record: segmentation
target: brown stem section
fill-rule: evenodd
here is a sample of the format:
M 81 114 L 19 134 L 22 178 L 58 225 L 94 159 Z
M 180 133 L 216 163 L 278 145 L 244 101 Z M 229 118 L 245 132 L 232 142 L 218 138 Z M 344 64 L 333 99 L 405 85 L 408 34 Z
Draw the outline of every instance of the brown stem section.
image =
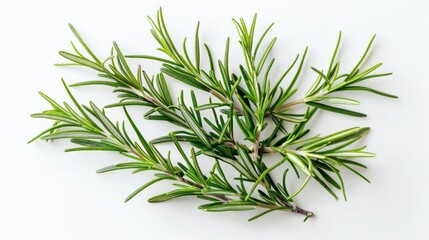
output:
M 263 153 L 272 153 L 277 152 L 275 151 L 270 147 L 264 147 L 262 150 Z
M 260 137 L 260 131 L 258 130 L 256 134 L 256 142 L 254 143 L 253 152 L 253 158 L 254 162 L 257 162 L 257 158 L 259 154 Z
M 303 215 L 309 218 L 313 217 L 314 215 L 314 213 L 303 209 L 299 207 L 293 206 L 289 205 L 291 204 L 287 204 L 284 206 L 288 206 L 292 207 L 291 212 Z M 273 205 L 262 204 L 258 204 L 259 207 L 263 208 L 272 209 L 279 208 L 279 206 Z M 284 211 L 289 211 L 288 209 L 284 209 Z
M 295 208 L 291 210 L 292 212 L 304 215 L 308 217 L 309 217 L 309 218 L 314 216 L 314 213 L 300 208 L 299 207 L 295 207 Z

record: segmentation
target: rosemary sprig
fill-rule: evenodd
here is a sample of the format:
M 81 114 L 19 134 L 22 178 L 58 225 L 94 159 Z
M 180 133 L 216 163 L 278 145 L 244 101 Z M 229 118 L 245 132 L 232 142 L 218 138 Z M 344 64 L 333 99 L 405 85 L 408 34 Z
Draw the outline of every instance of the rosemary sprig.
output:
M 127 169 L 132 169 L 134 173 L 151 170 L 156 172 L 152 180 L 144 184 L 126 198 L 125 203 L 148 187 L 158 182 L 167 180 L 173 182 L 173 190 L 150 198 L 148 202 L 161 202 L 184 196 L 195 196 L 208 202 L 199 208 L 211 212 L 266 209 L 249 220 L 253 220 L 272 211 L 289 211 L 305 215 L 305 220 L 314 214 L 297 206 L 295 199 L 313 179 L 337 200 L 338 198 L 333 188 L 340 190 L 346 200 L 346 194 L 341 170 L 349 170 L 369 182 L 357 169 L 366 167 L 354 158 L 375 157 L 373 153 L 364 151 L 365 147 L 352 147 L 369 128 L 354 127 L 323 136 L 317 135 L 308 137 L 309 130 L 305 127 L 319 109 L 363 118 L 365 114 L 338 107 L 333 104 L 359 105 L 358 100 L 335 96 L 339 91 L 366 91 L 392 98 L 397 97 L 356 83 L 389 75 L 392 73 L 373 73 L 381 67 L 381 63 L 363 70 L 362 65 L 371 48 L 374 36 L 353 69 L 347 73 L 340 73 L 340 61 L 336 58 L 342 37 L 340 33 L 327 70 L 311 67 L 316 76 L 314 83 L 302 98 L 292 99 L 297 90 L 296 84 L 304 70 L 304 63 L 309 49 L 297 56 L 279 79 L 271 79 L 271 70 L 276 60 L 270 57 L 277 38 L 265 41 L 273 24 L 269 25 L 260 36 L 256 35 L 256 14 L 249 25 L 242 19 L 234 20 L 243 54 L 245 64 L 238 66 L 239 72 L 232 73 L 229 66 L 230 40 L 226 40 L 224 59 L 215 61 L 208 45 L 200 42 L 199 35 L 200 23 L 197 24 L 194 40 L 194 56 L 190 56 L 185 39 L 181 48 L 175 45 L 168 31 L 161 8 L 155 18 L 149 18 L 152 33 L 164 57 L 144 55 L 124 55 L 115 41 L 109 56 L 102 61 L 97 57 L 72 25 L 69 26 L 85 52 L 81 53 L 72 41 L 73 52 L 60 51 L 60 55 L 72 62 L 60 65 L 82 66 L 93 69 L 98 73 L 99 79 L 72 84 L 72 87 L 92 85 L 102 85 L 112 87 L 120 100 L 103 108 L 122 107 L 127 119 L 120 123 L 111 121 L 104 111 L 91 102 L 86 106 L 78 102 L 67 85 L 63 83 L 72 103 L 60 104 L 41 92 L 42 97 L 51 104 L 51 109 L 31 116 L 53 120 L 54 124 L 31 140 L 41 139 L 45 140 L 68 139 L 79 146 L 65 151 L 111 151 L 119 153 L 130 161 L 99 169 L 98 173 Z M 142 106 L 148 109 L 144 116 L 149 120 L 162 120 L 176 125 L 179 129 L 148 142 L 127 111 L 128 106 Z M 218 101 L 198 102 L 194 91 L 190 92 L 191 107 L 186 104 L 184 90 L 176 101 L 172 99 L 167 82 L 177 79 L 196 89 L 211 93 Z M 150 76 L 139 67 L 133 70 L 127 62 L 127 58 L 136 58 L 162 62 L 160 73 Z M 172 142 L 180 154 L 178 161 L 173 161 L 170 152 L 163 154 L 157 149 L 156 144 Z M 213 166 L 209 172 L 201 169 L 198 162 L 199 154 L 211 157 Z M 296 177 L 305 176 L 300 185 L 290 190 L 288 179 L 295 177 L 288 174 L 290 167 L 294 170 Z M 272 171 L 279 168 L 283 170 L 282 182 L 277 182 L 271 176 Z M 223 164 L 231 165 L 236 171 L 235 176 L 224 176 Z M 276 163 L 266 163 L 264 155 L 274 153 L 280 157 Z M 191 153 L 187 154 L 182 147 L 182 141 L 192 145 Z M 238 127 L 246 139 L 237 139 L 233 127 Z M 302 113 L 296 113 L 295 106 L 306 104 L 306 110 Z M 263 134 L 269 124 L 276 124 L 271 133 Z M 290 82 L 284 89 L 281 83 L 292 74 Z M 128 134 L 130 127 L 135 133 L 137 140 L 131 139 Z M 208 69 L 203 69 L 201 62 L 207 57 Z

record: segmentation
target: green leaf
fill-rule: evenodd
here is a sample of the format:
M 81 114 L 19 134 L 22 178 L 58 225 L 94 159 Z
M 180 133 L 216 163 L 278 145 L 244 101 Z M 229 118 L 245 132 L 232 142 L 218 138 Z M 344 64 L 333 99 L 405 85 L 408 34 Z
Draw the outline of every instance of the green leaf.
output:
M 251 189 L 248 193 L 245 199 L 246 201 L 250 198 L 252 193 L 253 193 L 256 188 L 261 182 L 265 177 L 268 174 L 276 168 L 285 162 L 287 158 L 284 158 L 272 166 L 268 168 L 262 172 L 257 180 L 256 180 Z
M 126 58 L 137 58 L 153 60 L 165 63 L 172 65 L 180 66 L 180 64 L 175 63 L 177 62 L 172 61 L 162 58 L 154 56 L 146 55 L 125 55 Z
M 259 62 L 257 68 L 256 67 L 256 72 L 258 75 L 261 71 L 264 65 L 269 54 L 274 46 L 275 43 L 277 39 L 276 37 L 274 38 L 273 38 L 262 55 Z
M 126 142 L 119 130 L 116 127 L 106 116 L 93 102 L 90 102 L 90 105 L 96 116 L 107 130 L 110 133 L 119 141 L 122 143 L 126 143 Z
M 274 211 L 283 210 L 289 210 L 292 208 L 285 206 L 283 207 L 278 207 L 274 208 L 264 211 L 263 212 L 258 214 L 253 217 L 248 219 L 249 222 L 254 220 L 267 214 Z
M 256 170 L 255 165 L 255 164 L 251 158 L 251 157 L 248 150 L 244 145 L 238 144 L 237 145 L 237 150 L 241 160 L 243 162 L 243 166 L 245 166 L 249 174 L 252 178 L 257 179 L 259 175 Z
M 215 212 L 234 211 L 242 211 L 253 210 L 259 207 L 256 203 L 248 201 L 231 201 L 226 203 L 207 206 L 202 210 L 209 212 Z
M 194 110 L 196 111 L 200 111 L 210 109 L 216 108 L 224 106 L 228 106 L 228 104 L 226 103 L 210 103 L 208 104 L 203 104 L 196 107 L 195 108 Z
M 83 130 L 61 130 L 63 131 L 58 131 L 48 134 L 44 135 L 41 139 L 46 140 L 51 140 L 68 138 L 93 139 L 105 139 L 105 136 L 95 133 L 90 132 Z
M 353 83 L 358 82 L 362 80 L 362 78 L 366 76 L 377 69 L 382 66 L 382 63 L 379 63 L 358 74 L 357 73 L 359 72 L 356 72 L 357 75 L 346 81 L 350 84 L 351 83 Z
M 136 79 L 133 73 L 127 63 L 125 58 L 116 42 L 113 42 L 113 45 L 116 51 L 119 63 L 120 64 L 124 67 L 126 75 L 134 82 L 136 82 Z
M 380 91 L 368 87 L 358 86 L 347 86 L 337 90 L 338 91 L 365 91 L 369 92 L 386 97 L 391 98 L 398 98 L 397 96 L 393 95 Z
M 339 151 L 330 153 L 326 153 L 325 155 L 331 157 L 349 158 L 360 157 L 360 158 L 369 157 L 375 157 L 376 155 L 376 154 L 368 152 L 354 151 L 348 151 L 344 150 L 346 151 Z
M 305 49 L 302 57 L 298 68 L 294 77 L 286 90 L 284 95 L 288 95 L 292 90 L 297 80 L 300 75 L 305 59 L 307 54 L 308 48 L 307 46 Z
M 334 107 L 327 105 L 319 103 L 313 102 L 306 102 L 307 105 L 311 106 L 328 111 L 334 112 L 346 115 L 357 117 L 365 117 L 368 115 L 361 113 L 345 109 Z
M 77 31 L 72 24 L 69 24 L 69 26 L 75 36 L 81 44 L 85 49 L 97 63 L 101 63 L 95 55 L 90 49 L 81 37 L 79 33 Z
M 98 71 L 102 72 L 104 71 L 103 67 L 98 64 L 87 59 L 73 54 L 62 51 L 60 51 L 59 54 L 63 57 L 71 61 L 84 66 L 89 67 Z
M 127 151 L 122 148 L 118 146 L 116 146 L 106 142 L 95 141 L 87 139 L 81 139 L 77 138 L 79 139 L 71 139 L 71 142 L 80 145 L 87 147 L 85 148 L 77 148 L 67 149 L 66 152 L 76 151 L 83 150 L 91 150 L 110 151 Z
M 64 80 L 63 78 L 62 81 L 62 82 L 65 89 L 70 99 L 71 99 L 75 106 L 79 111 L 81 113 L 85 120 L 86 121 L 82 123 L 84 124 L 86 128 L 89 124 L 90 127 L 95 129 L 96 131 L 101 130 L 88 115 L 84 110 L 82 107 L 75 98 L 69 89 L 67 85 Z M 69 112 L 74 112 L 71 108 L 67 108 L 69 109 Z M 67 107 L 68 105 L 65 103 L 64 105 Z M 78 119 L 81 117 L 77 116 L 76 118 Z M 88 124 L 85 123 L 87 122 Z M 76 113 L 75 115 L 77 115 Z
M 131 125 L 137 136 L 144 148 L 152 159 L 156 159 L 156 158 L 155 154 L 151 151 L 151 148 L 148 143 L 139 130 L 132 119 L 128 112 L 126 108 L 124 106 L 124 113 L 125 113 L 128 120 Z
M 344 164 L 348 164 L 353 165 L 366 169 L 367 167 L 364 165 L 358 162 L 350 160 L 344 159 L 339 159 L 337 158 L 336 160 Z
M 120 170 L 131 169 L 141 169 L 148 170 L 152 168 L 152 165 L 147 163 L 141 162 L 130 162 L 126 163 L 123 163 L 107 166 L 97 170 L 97 173 L 103 173 Z
M 196 135 L 205 145 L 205 146 L 210 147 L 211 145 L 210 141 L 207 137 L 207 133 L 203 130 L 192 115 L 187 108 L 182 105 L 179 105 L 179 108 L 185 120 L 188 124 L 189 127 Z
M 176 134 L 174 135 L 177 140 L 177 141 L 182 142 L 198 142 L 199 140 L 199 138 L 194 136 L 180 135 Z M 156 144 L 168 142 L 173 142 L 173 138 L 170 136 L 162 136 L 164 137 L 159 137 L 151 140 L 150 142 L 153 144 Z
M 55 101 L 48 96 L 42 92 L 39 91 L 38 93 L 48 102 L 50 103 L 50 104 L 54 109 L 59 111 L 60 112 L 65 112 L 65 109 Z
M 61 115 L 62 114 L 55 114 L 48 112 L 50 113 L 40 113 L 32 114 L 31 117 L 36 118 L 43 118 L 58 121 L 68 123 L 79 126 L 80 125 L 78 121 L 69 118 L 69 117 Z
M 165 103 L 166 106 L 170 106 L 174 105 L 173 101 L 172 101 L 170 92 L 165 79 L 164 75 L 161 73 L 157 75 L 156 80 L 157 86 L 160 93 L 165 100 L 164 99 Z
M 306 175 L 311 176 L 312 174 L 310 170 L 300 157 L 292 153 L 291 153 L 286 149 L 276 147 L 272 147 L 273 150 L 283 154 L 286 156 L 283 160 L 289 160 L 292 165 L 295 166 L 296 166 L 302 170 Z
M 113 87 L 119 87 L 122 85 L 116 82 L 108 81 L 98 80 L 94 80 L 92 81 L 85 81 L 72 84 L 69 85 L 69 87 L 78 87 L 82 86 L 97 85 L 103 85 Z
M 194 49 L 195 57 L 195 64 L 197 71 L 200 71 L 200 53 L 199 36 L 199 29 L 200 23 L 199 21 L 196 28 L 195 37 L 195 45 Z
M 225 133 L 226 133 L 228 129 L 232 124 L 231 125 L 232 117 L 233 116 L 229 116 L 226 123 L 224 125 L 219 135 L 218 142 L 221 143 L 223 142 Z
M 327 173 L 320 169 L 318 169 L 318 170 L 323 177 L 327 181 L 333 186 L 338 189 L 341 189 L 341 186 L 328 174 Z
M 57 129 L 65 128 L 73 126 L 75 126 L 76 125 L 68 124 L 59 124 L 55 125 L 45 130 L 27 142 L 28 144 L 31 143 L 39 138 L 45 134 L 49 132 L 52 132 Z
M 331 85 L 331 83 L 327 76 L 321 71 L 313 67 L 310 68 L 314 71 L 324 79 L 326 84 L 328 85 L 328 89 L 330 89 Z
M 355 66 L 351 72 L 351 76 L 355 74 L 356 73 L 363 62 L 368 54 L 370 49 L 371 49 L 372 44 L 376 36 L 375 34 L 371 39 L 366 49 L 365 50 L 365 51 L 361 58 Z
M 203 174 L 198 163 L 197 158 L 195 152 L 193 148 L 191 148 L 191 156 L 193 167 L 197 176 L 199 181 L 197 181 L 206 187 L 206 179 L 207 179 Z
M 361 103 L 358 101 L 353 99 L 341 97 L 328 97 L 326 98 L 329 103 L 336 104 L 355 105 L 359 105 Z
M 165 176 L 167 177 L 162 177 L 156 178 L 143 185 L 128 196 L 124 201 L 125 203 L 132 199 L 134 197 L 148 187 L 154 184 L 155 183 L 160 181 L 170 179 L 168 180 L 175 179 L 169 176 Z
M 334 66 L 334 62 L 337 56 L 338 51 L 341 40 L 342 34 L 341 30 L 339 33 L 339 34 L 335 48 L 332 56 L 330 64 L 328 68 L 328 75 L 331 71 L 333 66 Z
M 323 180 L 316 176 L 316 177 L 313 178 L 329 193 L 333 196 L 335 200 L 338 200 L 338 197 L 333 191 Z
M 292 116 L 288 114 L 280 113 L 272 113 L 274 116 L 278 118 L 288 122 L 297 123 L 306 122 L 307 120 L 308 119 L 302 118 L 297 118 Z
M 186 196 L 199 195 L 201 195 L 202 194 L 200 190 L 198 189 L 190 188 L 188 189 L 179 189 L 175 190 L 165 193 L 152 197 L 148 200 L 148 202 L 153 203 L 163 202 L 171 200 L 175 198 Z
M 205 91 L 209 91 L 209 88 L 197 81 L 194 76 L 191 75 L 185 72 L 184 72 L 178 68 L 170 65 L 164 64 L 164 68 L 161 68 L 161 72 L 170 76 L 189 85 L 201 90 Z
M 346 141 L 361 135 L 370 129 L 368 128 L 352 127 L 354 128 L 350 128 L 340 131 L 334 133 L 320 138 L 315 138 L 315 139 L 304 144 L 299 147 L 298 149 L 303 150 L 313 149 L 313 148 L 324 145 L 328 145 L 332 144 Z
M 292 63 L 289 67 L 283 74 L 276 83 L 276 84 L 273 88 L 270 94 L 273 98 L 276 93 L 281 83 L 285 78 L 294 66 L 298 60 L 299 58 L 299 54 L 298 54 Z M 273 106 L 277 105 L 278 104 L 274 104 Z M 280 95 L 282 95 L 281 93 Z M 281 102 L 280 104 L 282 104 Z
M 347 168 L 349 170 L 363 179 L 367 182 L 370 183 L 370 182 L 367 178 L 357 171 L 351 167 L 345 164 L 343 166 Z
M 292 163 L 303 171 L 306 175 L 311 176 L 312 174 L 309 169 L 306 165 L 301 158 L 294 154 L 288 153 L 286 153 L 287 159 Z
M 123 102 L 122 102 L 111 104 L 104 106 L 104 108 L 105 108 L 124 107 L 125 106 L 141 106 L 152 107 L 152 108 L 156 106 L 154 104 L 141 101 L 125 101 Z

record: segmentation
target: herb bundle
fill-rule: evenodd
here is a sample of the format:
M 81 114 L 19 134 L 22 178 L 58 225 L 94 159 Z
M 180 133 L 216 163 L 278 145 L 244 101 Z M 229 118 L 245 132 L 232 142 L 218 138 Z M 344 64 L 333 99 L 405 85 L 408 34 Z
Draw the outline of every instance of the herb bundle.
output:
M 273 24 L 269 25 L 261 35 L 256 35 L 256 14 L 250 25 L 242 19 L 232 21 L 238 31 L 239 43 L 242 49 L 244 64 L 238 66 L 239 72 L 230 72 L 230 38 L 226 39 L 224 59 L 214 60 L 209 47 L 199 41 L 199 23 L 195 33 L 192 55 L 185 38 L 182 46 L 175 45 L 165 25 L 161 9 L 155 19 L 149 18 L 152 33 L 159 45 L 158 50 L 163 53 L 163 57 L 144 55 L 125 55 L 114 41 L 109 58 L 101 59 L 94 54 L 71 24 L 70 27 L 84 52 L 72 42 L 73 52 L 60 51 L 60 55 L 71 62 L 63 65 L 83 66 L 95 70 L 100 79 L 81 82 L 69 86 L 63 81 L 64 87 L 70 98 L 70 103 L 65 102 L 61 105 L 43 93 L 39 94 L 51 105 L 51 109 L 31 115 L 32 117 L 53 120 L 53 125 L 29 141 L 40 139 L 45 140 L 68 139 L 78 146 L 65 151 L 111 151 L 120 153 L 128 161 L 100 169 L 98 173 L 129 169 L 134 172 L 155 171 L 154 178 L 127 196 L 125 203 L 150 186 L 161 181 L 172 181 L 173 190 L 150 198 L 149 202 L 156 203 L 186 196 L 195 196 L 206 202 L 198 208 L 208 212 L 260 210 L 250 221 L 272 211 L 288 211 L 301 214 L 307 219 L 314 214 L 298 206 L 294 200 L 310 180 L 314 180 L 336 200 L 339 189 L 346 200 L 342 170 L 348 170 L 369 182 L 358 169 L 367 168 L 355 158 L 375 157 L 373 153 L 365 151 L 365 147 L 354 147 L 359 139 L 369 130 L 365 127 L 354 127 L 323 136 L 310 134 L 305 125 L 313 119 L 318 109 L 356 117 L 365 117 L 365 114 L 337 106 L 338 104 L 353 105 L 360 104 L 357 100 L 338 96 L 338 92 L 355 91 L 365 91 L 391 98 L 397 97 L 362 85 L 363 81 L 387 76 L 392 73 L 375 73 L 382 63 L 364 69 L 362 65 L 369 52 L 375 36 L 370 41 L 365 51 L 351 71 L 343 73 L 337 55 L 341 39 L 340 33 L 329 64 L 325 70 L 311 67 L 316 77 L 310 89 L 301 97 L 294 97 L 297 90 L 296 84 L 303 71 L 307 50 L 297 56 L 278 79 L 273 79 L 271 71 L 276 61 L 270 56 L 277 39 L 265 40 Z M 81 105 L 68 88 L 89 85 L 101 85 L 112 87 L 120 101 L 100 108 L 92 102 L 87 105 Z M 144 115 L 146 120 L 166 121 L 176 126 L 178 130 L 151 140 L 146 139 L 126 109 L 130 106 L 140 106 L 147 110 Z M 205 91 L 213 96 L 204 103 L 198 103 L 195 92 L 191 90 L 188 97 L 182 89 L 177 101 L 172 98 L 167 83 L 175 80 L 180 81 L 199 91 Z M 161 62 L 162 66 L 159 73 L 149 76 L 140 66 L 133 70 L 126 61 L 129 57 Z M 122 122 L 111 122 L 104 109 L 121 107 L 127 118 Z M 173 156 L 161 153 L 155 145 L 172 142 L 180 154 Z M 212 164 L 211 170 L 206 171 L 199 167 L 200 155 L 208 156 Z M 235 175 L 226 177 L 223 168 L 229 164 L 235 171 Z M 279 156 L 275 162 L 268 162 L 263 158 L 268 154 Z M 279 182 L 272 174 L 275 169 L 283 172 Z M 192 146 L 190 153 L 184 150 L 184 143 Z M 137 139 L 131 139 L 128 131 L 134 131 Z M 237 129 L 244 135 L 244 140 L 237 137 Z M 286 87 L 281 86 L 286 78 L 290 79 Z M 208 68 L 203 70 L 202 61 L 207 62 Z M 290 185 L 300 181 L 298 186 Z M 193 104 L 185 104 L 188 99 Z

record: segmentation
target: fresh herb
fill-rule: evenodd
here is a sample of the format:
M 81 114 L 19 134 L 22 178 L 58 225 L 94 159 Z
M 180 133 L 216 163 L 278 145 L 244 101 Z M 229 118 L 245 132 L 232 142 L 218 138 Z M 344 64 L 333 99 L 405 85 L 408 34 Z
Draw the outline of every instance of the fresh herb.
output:
M 100 85 L 112 87 L 120 100 L 103 108 L 121 107 L 127 118 L 122 122 L 112 122 L 104 111 L 91 102 L 83 106 L 73 95 L 63 80 L 64 87 L 72 103 L 59 104 L 45 94 L 39 93 L 51 105 L 51 109 L 31 115 L 32 117 L 53 120 L 54 124 L 31 140 L 41 139 L 45 140 L 68 139 L 78 146 L 65 151 L 111 151 L 120 153 L 128 161 L 100 169 L 98 173 L 129 169 L 136 173 L 150 170 L 155 172 L 153 180 L 144 184 L 125 199 L 126 203 L 146 188 L 160 181 L 171 181 L 173 190 L 150 198 L 148 202 L 161 202 L 184 196 L 195 196 L 207 202 L 200 209 L 211 212 L 255 210 L 263 210 L 248 221 L 274 211 L 288 211 L 305 215 L 305 220 L 313 216 L 313 212 L 302 209 L 295 202 L 296 196 L 304 190 L 309 182 L 314 180 L 337 200 L 336 188 L 346 198 L 342 170 L 348 170 L 369 182 L 360 172 L 365 166 L 355 158 L 375 157 L 373 153 L 364 151 L 365 147 L 352 147 L 369 129 L 364 127 L 353 127 L 324 136 L 310 135 L 306 125 L 315 115 L 318 109 L 356 117 L 365 117 L 365 114 L 337 106 L 359 104 L 358 100 L 342 97 L 336 93 L 351 91 L 365 91 L 392 98 L 397 97 L 362 85 L 363 81 L 391 75 L 391 73 L 375 73 L 382 63 L 366 68 L 362 66 L 376 36 L 371 39 L 364 53 L 350 72 L 343 73 L 337 55 L 341 40 L 340 33 L 327 69 L 311 67 L 315 75 L 315 82 L 302 98 L 294 97 L 297 90 L 296 84 L 304 70 L 304 63 L 308 52 L 306 48 L 291 64 L 278 79 L 272 77 L 271 71 L 276 60 L 270 57 L 277 38 L 266 40 L 273 23 L 260 35 L 256 35 L 256 14 L 249 25 L 242 19 L 234 20 L 243 54 L 244 65 L 238 65 L 239 72 L 231 72 L 229 59 L 230 51 L 230 38 L 226 39 L 224 59 L 215 60 L 208 46 L 199 41 L 199 23 L 196 28 L 192 52 L 184 39 L 182 46 L 175 45 L 167 29 L 161 9 L 155 19 L 149 18 L 152 33 L 159 46 L 162 57 L 145 55 L 125 55 L 114 41 L 110 56 L 103 60 L 96 56 L 71 24 L 71 29 L 84 52 L 80 51 L 72 41 L 73 53 L 60 51 L 60 55 L 71 62 L 63 65 L 81 66 L 93 69 L 98 73 L 99 79 L 73 84 L 69 87 Z M 178 130 L 149 141 L 137 127 L 127 110 L 128 106 L 142 106 L 148 111 L 143 115 L 147 120 L 166 121 L 176 126 Z M 198 90 L 210 93 L 214 97 L 203 103 L 199 103 L 193 90 L 188 95 L 182 90 L 177 101 L 171 97 L 167 82 L 178 80 Z M 132 70 L 126 58 L 136 58 L 162 62 L 160 73 L 150 76 L 139 67 Z M 172 142 L 180 154 L 172 159 L 170 152 L 162 154 L 155 145 Z M 200 168 L 199 159 L 200 155 L 208 156 L 213 166 L 209 172 Z M 263 158 L 267 153 L 279 156 L 277 162 L 269 162 Z M 235 171 L 235 175 L 226 176 L 223 169 L 225 165 L 230 165 Z M 283 172 L 280 182 L 271 175 L 274 169 Z M 241 131 L 246 139 L 237 139 L 235 127 Z M 192 147 L 189 154 L 182 148 L 188 142 Z M 131 139 L 129 133 L 132 129 L 138 139 Z M 301 185 L 293 186 L 297 180 L 292 178 L 300 178 Z M 287 77 L 289 82 L 286 87 L 281 86 Z M 202 62 L 208 65 L 207 69 L 202 67 Z M 192 101 L 191 107 L 185 100 Z M 267 128 L 271 124 L 275 126 Z

